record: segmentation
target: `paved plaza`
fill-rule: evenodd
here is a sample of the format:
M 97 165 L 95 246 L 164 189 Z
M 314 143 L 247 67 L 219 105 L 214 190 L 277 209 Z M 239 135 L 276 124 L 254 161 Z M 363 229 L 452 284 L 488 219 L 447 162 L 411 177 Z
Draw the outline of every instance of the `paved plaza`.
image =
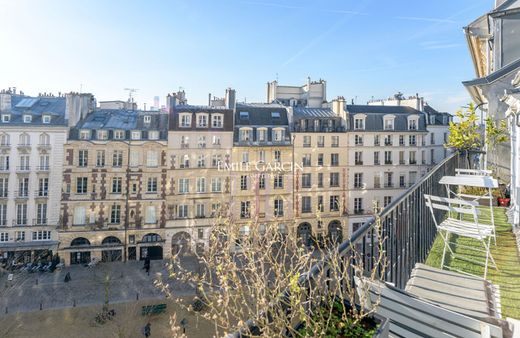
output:
M 30 273 L 26 272 L 14 272 L 13 281 L 8 281 L 8 272 L 0 272 L 0 316 L 20 312 L 39 311 L 41 306 L 43 310 L 95 305 L 104 303 L 105 298 L 106 278 L 109 277 L 109 303 L 116 303 L 147 299 L 164 298 L 164 294 L 153 285 L 158 273 L 166 276 L 165 261 L 151 261 L 151 268 L 149 277 L 145 272 L 141 261 L 101 263 L 94 267 L 76 266 L 66 267 L 59 271 Z M 194 288 L 187 284 L 174 281 L 169 282 L 176 295 L 188 296 L 194 294 Z M 184 257 L 181 264 L 192 269 L 196 269 L 198 265 L 196 257 Z M 67 284 L 64 280 L 67 273 L 70 273 L 71 279 Z

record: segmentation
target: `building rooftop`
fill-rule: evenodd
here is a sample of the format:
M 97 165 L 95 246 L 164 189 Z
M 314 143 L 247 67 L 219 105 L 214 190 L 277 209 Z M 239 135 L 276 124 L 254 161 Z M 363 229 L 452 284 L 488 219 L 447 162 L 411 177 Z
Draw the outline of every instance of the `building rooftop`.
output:
M 13 94 L 1 94 L 10 96 L 10 108 L 4 109 L 2 110 L 2 114 L 10 114 L 10 118 L 8 122 L 4 122 L 4 120 L 0 118 L 0 124 L 5 125 L 14 125 L 18 126 L 23 125 L 28 125 L 32 126 L 39 125 L 66 125 L 65 115 L 66 105 L 66 99 L 64 96 L 54 97 L 41 96 L 35 97 Z M 48 123 L 44 123 L 42 116 L 44 115 L 50 115 L 50 120 Z M 31 115 L 30 122 L 26 119 L 24 119 L 24 115 Z
M 349 119 L 348 130 L 354 131 L 354 115 L 359 114 L 366 114 L 364 131 L 405 132 L 409 132 L 413 131 L 420 132 L 427 132 L 425 114 L 413 108 L 406 106 L 390 106 L 368 105 L 346 105 L 345 109 L 348 113 L 347 118 Z M 394 129 L 390 130 L 384 129 L 384 115 L 394 115 Z M 408 116 L 415 115 L 419 117 L 419 122 L 416 130 L 409 130 L 408 125 Z
M 80 120 L 76 126 L 70 130 L 70 139 L 79 139 L 79 130 L 109 130 L 108 139 L 113 139 L 113 130 L 119 130 L 128 131 L 125 134 L 125 140 L 130 138 L 129 131 L 144 131 L 142 139 L 147 139 L 147 132 L 152 131 L 159 131 L 159 139 L 166 139 L 168 127 L 168 114 L 154 111 L 139 111 L 120 109 L 98 109 L 87 115 L 84 119 Z M 95 135 L 92 135 L 92 139 L 95 139 Z
M 235 115 L 235 125 L 240 126 L 245 126 L 249 125 L 254 126 L 288 126 L 288 122 L 287 111 L 285 107 L 281 105 L 271 104 L 237 104 Z

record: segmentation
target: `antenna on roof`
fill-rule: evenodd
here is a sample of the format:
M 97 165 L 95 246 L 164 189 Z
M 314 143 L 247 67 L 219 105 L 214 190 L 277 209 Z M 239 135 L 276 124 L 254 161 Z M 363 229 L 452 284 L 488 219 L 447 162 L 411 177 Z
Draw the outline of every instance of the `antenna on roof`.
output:
M 134 101 L 133 94 L 139 90 L 136 88 L 124 88 L 125 91 L 128 91 L 129 95 L 128 101 L 129 103 L 133 103 Z

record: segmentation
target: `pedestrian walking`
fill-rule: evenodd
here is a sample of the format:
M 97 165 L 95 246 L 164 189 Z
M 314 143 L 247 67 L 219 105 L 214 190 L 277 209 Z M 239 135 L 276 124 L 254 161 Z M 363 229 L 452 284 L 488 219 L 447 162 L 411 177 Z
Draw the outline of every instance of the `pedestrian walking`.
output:
M 64 282 L 67 283 L 71 280 L 71 277 L 70 272 L 67 272 L 67 273 L 64 279 Z
M 151 335 L 151 324 L 149 322 L 144 326 L 143 331 L 143 335 L 146 337 L 150 337 Z

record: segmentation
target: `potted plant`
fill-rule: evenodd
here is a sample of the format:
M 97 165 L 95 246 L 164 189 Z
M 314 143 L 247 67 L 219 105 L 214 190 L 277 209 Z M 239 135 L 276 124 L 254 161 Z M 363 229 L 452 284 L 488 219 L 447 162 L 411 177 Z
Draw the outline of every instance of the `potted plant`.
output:
M 310 322 L 301 322 L 297 327 L 297 333 L 303 337 L 313 337 L 319 332 L 321 336 L 325 337 L 352 338 L 384 338 L 388 337 L 390 320 L 374 312 L 364 313 L 358 305 L 354 311 L 348 300 L 341 300 L 335 297 L 334 299 L 326 301 L 317 310 L 311 318 Z M 324 327 L 324 323 L 328 324 Z
M 503 207 L 508 207 L 510 203 L 510 195 L 508 189 L 504 186 L 506 185 L 500 185 L 499 188 L 494 190 L 493 192 L 493 196 L 497 201 L 497 205 Z

